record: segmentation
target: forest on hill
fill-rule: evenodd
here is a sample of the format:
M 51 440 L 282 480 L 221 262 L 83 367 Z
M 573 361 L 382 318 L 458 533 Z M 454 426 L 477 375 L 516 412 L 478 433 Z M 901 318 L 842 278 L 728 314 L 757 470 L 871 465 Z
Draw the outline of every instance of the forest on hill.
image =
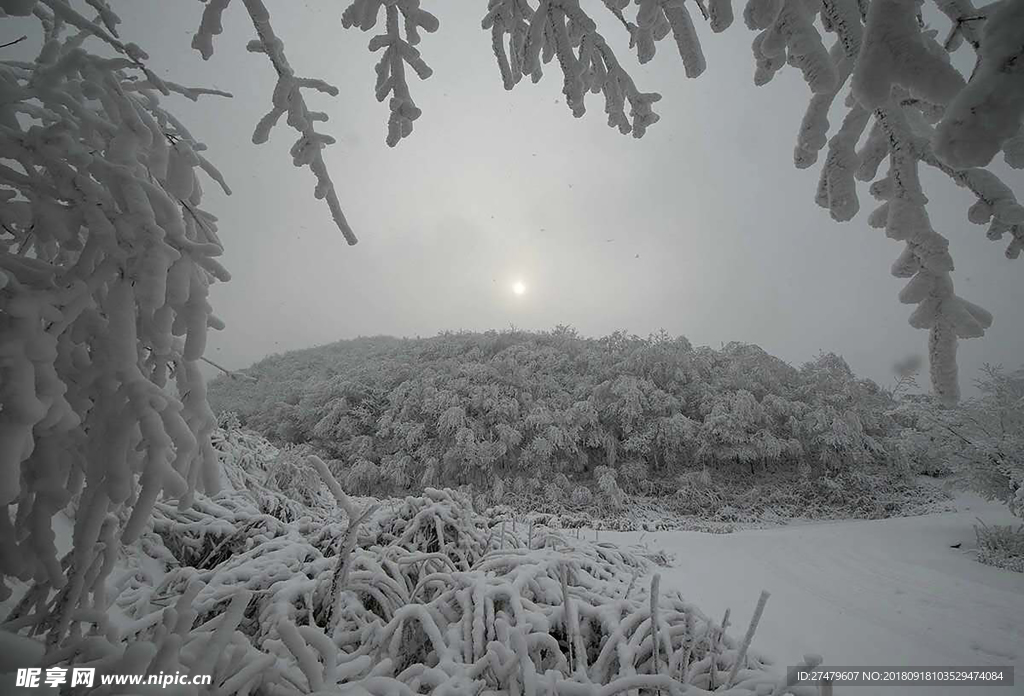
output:
M 551 331 L 449 332 L 427 339 L 361 338 L 269 357 L 241 373 L 212 380 L 208 394 L 215 412 L 236 414 L 240 422 L 280 445 L 307 446 L 320 453 L 354 493 L 399 494 L 436 485 L 471 485 L 500 499 L 505 489 L 551 497 L 560 489 L 566 502 L 586 503 L 590 492 L 579 489 L 578 482 L 593 483 L 614 503 L 623 503 L 619 492 L 675 492 L 681 479 L 695 484 L 742 475 L 816 483 L 824 490 L 853 495 L 876 486 L 869 474 L 896 480 L 921 472 L 945 472 L 944 452 L 919 430 L 920 411 L 942 408 L 923 395 L 901 400 L 871 380 L 858 378 L 840 356 L 826 353 L 796 368 L 750 344 L 729 343 L 716 350 L 662 333 L 645 338 L 620 333 L 589 339 L 564 326 Z

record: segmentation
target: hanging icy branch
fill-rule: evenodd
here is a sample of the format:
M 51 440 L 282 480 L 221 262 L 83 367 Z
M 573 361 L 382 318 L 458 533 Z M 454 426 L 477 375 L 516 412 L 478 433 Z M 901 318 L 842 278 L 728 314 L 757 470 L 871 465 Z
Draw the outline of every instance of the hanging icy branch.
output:
M 801 0 L 750 0 L 744 12 L 744 18 L 748 28 L 762 31 L 755 40 L 753 48 L 757 62 L 779 67 L 786 62 L 800 69 L 813 93 L 826 93 L 836 88 L 839 76 L 819 33 L 813 23 L 819 7 Z M 770 80 L 774 71 L 763 72 L 763 78 L 757 84 L 763 84 Z
M 53 14 L 50 20 L 54 20 L 47 33 L 50 34 L 49 40 L 54 40 L 59 29 L 59 23 L 65 22 L 85 33 L 96 37 L 127 57 L 139 69 L 143 71 L 147 78 L 164 94 L 169 94 L 159 77 L 152 73 L 144 63 L 148 56 L 139 46 L 133 43 L 125 43 L 118 39 L 115 32 L 109 32 L 103 27 L 90 20 L 78 12 L 65 0 L 38 0 L 49 7 Z M 101 14 L 101 20 L 106 24 L 116 24 L 117 16 L 109 11 Z M 35 13 L 39 16 L 39 8 L 35 7 Z M 25 3 L 26 7 L 32 3 Z
M 301 135 L 290 150 L 295 166 L 308 166 L 318 179 L 314 194 L 316 198 L 326 200 L 333 219 L 349 244 L 355 244 L 357 240 L 343 213 L 332 181 L 322 155 L 323 147 L 336 141 L 332 137 L 315 131 L 314 122 L 327 120 L 326 114 L 309 111 L 301 94 L 300 89 L 310 88 L 336 97 L 337 88 L 317 79 L 296 77 L 285 56 L 282 42 L 275 34 L 271 25 L 269 14 L 262 0 L 243 0 L 257 33 L 258 40 L 249 43 L 249 51 L 266 53 L 278 75 L 278 82 L 273 95 L 273 108 L 257 125 L 252 138 L 255 143 L 265 142 L 272 127 L 283 114 L 287 113 L 287 123 Z
M 949 403 L 957 399 L 956 339 L 981 336 L 993 320 L 986 311 L 954 294 L 947 240 L 931 228 L 917 174 L 920 161 L 938 169 L 979 198 L 967 216 L 975 224 L 988 224 L 992 240 L 1011 234 L 1007 257 L 1018 257 L 1024 237 L 1024 211 L 1009 188 L 995 175 L 983 169 L 952 167 L 937 155 L 928 141 L 939 143 L 955 103 L 970 96 L 972 89 L 950 62 L 946 51 L 956 50 L 957 39 L 940 46 L 934 30 L 923 30 L 919 18 L 919 2 L 912 0 L 824 0 L 821 4 L 821 26 L 838 37 L 827 55 L 839 78 L 829 89 L 814 94 L 800 128 L 794 159 L 799 168 L 814 164 L 829 132 L 828 114 L 851 74 L 851 91 L 846 101 L 847 112 L 837 133 L 830 140 L 815 199 L 837 220 L 850 220 L 858 211 L 856 181 L 873 181 L 882 161 L 890 157 L 889 174 L 872 185 L 871 193 L 883 203 L 868 218 L 870 226 L 886 229 L 888 237 L 906 242 L 906 247 L 891 269 L 895 276 L 911 279 L 899 296 L 902 302 L 918 305 L 910 319 L 912 326 L 929 329 L 932 384 L 937 394 Z M 988 161 L 1001 147 L 1010 166 L 1024 166 L 1024 135 L 1019 127 L 1020 114 L 1007 106 L 1015 99 L 993 83 L 985 68 L 1014 62 L 1014 53 L 985 48 L 988 32 L 985 14 L 974 9 L 969 0 L 934 0 L 951 21 L 956 36 L 967 40 L 980 56 L 996 57 L 991 65 L 982 59 L 971 82 L 998 94 L 983 99 L 1007 98 L 990 124 L 1001 136 L 980 134 L 977 124 L 963 123 L 964 130 L 988 139 Z M 754 41 L 758 70 L 755 81 L 761 85 L 786 63 L 795 63 L 790 52 L 766 52 L 767 30 Z M 776 22 L 783 13 L 781 0 L 750 0 L 743 16 L 754 29 Z M 977 119 L 988 119 L 989 101 L 964 107 Z M 1018 20 L 1008 32 L 1016 41 L 1021 24 Z M 930 125 L 941 121 L 938 135 Z M 974 151 L 975 145 L 964 142 L 965 149 Z
M 942 46 L 949 52 L 957 50 L 964 39 L 977 51 L 981 43 L 979 31 L 975 23 L 986 18 L 983 14 L 974 8 L 972 0 L 934 0 L 937 7 L 951 22 L 950 32 Z
M 921 189 L 918 171 L 919 156 L 908 121 L 899 107 L 884 107 L 875 112 L 890 142 L 890 167 L 888 176 L 872 185 L 872 194 L 884 203 L 868 218 L 871 225 L 884 228 L 888 237 L 906 243 L 906 248 L 891 270 L 895 276 L 911 278 L 898 297 L 902 303 L 918 305 L 908 320 L 913 327 L 930 330 L 929 354 L 932 383 L 936 395 L 946 403 L 954 403 L 960 398 L 956 362 L 957 338 L 981 337 L 993 320 L 989 312 L 955 295 L 951 275 L 953 263 L 948 251 L 948 241 L 932 229 L 925 207 L 927 200 Z
M 986 166 L 1008 140 L 1021 132 L 1024 115 L 1024 2 L 1008 0 L 997 5 L 984 25 L 984 32 L 978 52 L 979 64 L 971 80 L 950 103 L 936 131 L 933 142 L 936 156 L 954 168 Z
M 440 24 L 435 16 L 420 8 L 419 0 L 356 0 L 343 11 L 342 24 L 346 29 L 355 26 L 365 32 L 376 26 L 381 6 L 385 11 L 385 32 L 372 38 L 368 48 L 372 52 L 384 49 L 376 68 L 377 78 L 375 86 L 375 94 L 378 101 L 382 102 L 390 96 L 389 104 L 390 114 L 386 143 L 393 148 L 402 139 L 412 133 L 414 122 L 422 113 L 411 97 L 405 73 L 406 63 L 422 81 L 431 76 L 432 70 L 423 60 L 415 47 L 420 41 L 419 31 L 435 32 Z M 399 14 L 402 18 L 406 39 L 402 38 L 399 23 Z
M 487 13 L 482 22 L 482 29 L 491 31 L 492 39 L 492 49 L 496 58 L 505 89 L 510 90 L 520 81 L 524 74 L 523 67 L 523 53 L 529 30 L 529 21 L 534 13 L 525 0 L 490 0 Z M 508 46 L 505 45 L 505 34 L 508 34 Z M 536 74 L 534 83 L 540 78 L 540 74 Z
M 106 0 L 86 0 L 87 4 L 96 11 L 99 19 L 110 34 L 116 38 L 118 34 L 116 27 L 121 23 L 120 17 L 114 12 L 110 8 Z
M 1011 234 L 1011 242 L 1005 253 L 1008 258 L 1015 259 L 1019 255 L 1021 247 L 1021 238 L 1024 234 L 1024 207 L 1019 204 L 1011 189 L 994 174 L 984 169 L 974 168 L 959 170 L 952 168 L 938 158 L 927 145 L 922 145 L 920 157 L 923 162 L 940 170 L 960 186 L 969 190 L 979 200 L 968 210 L 968 220 L 975 224 L 989 224 L 987 235 L 993 241 L 1001 240 L 1005 234 Z
M 199 0 L 205 3 L 200 25 L 192 41 L 192 48 L 199 51 L 204 60 L 208 60 L 214 54 L 213 37 L 222 33 L 223 29 L 222 20 L 223 13 L 232 0 Z
M 162 494 L 187 504 L 196 491 L 216 492 L 220 469 L 210 441 L 216 423 L 205 398 L 205 386 L 196 361 L 202 356 L 208 329 L 221 327 L 207 300 L 210 283 L 230 277 L 216 259 L 222 252 L 214 217 L 201 210 L 200 169 L 221 183 L 221 175 L 199 154 L 204 149 L 158 101 L 167 88 L 131 57 L 102 58 L 81 49 L 81 33 L 62 38 L 62 26 L 102 37 L 108 30 L 53 2 L 54 14 L 34 8 L 50 38 L 34 64 L 0 68 L 6 98 L 0 106 L 0 150 L 23 171 L 0 165 L 0 238 L 0 351 L 7 357 L 0 369 L 4 409 L 0 410 L 0 503 L 16 505 L 19 519 L 28 521 L 15 553 L 0 552 L 0 579 L 33 577 L 60 591 L 41 631 L 52 644 L 68 638 L 81 608 L 104 607 L 104 584 L 120 543 L 134 539 L 149 520 L 155 501 Z M 51 521 L 73 496 L 80 496 L 71 556 L 64 565 L 57 560 Z M 173 371 L 180 399 L 165 387 Z M 123 51 L 137 57 L 145 54 L 122 43 Z M 114 15 L 106 14 L 105 24 L 115 26 Z
M 853 75 L 852 86 L 857 99 L 866 109 L 873 109 L 887 103 L 892 85 L 899 85 L 907 89 L 912 96 L 940 105 L 948 104 L 964 86 L 965 80 L 952 65 L 940 46 L 923 34 L 917 18 L 917 12 L 920 2 L 908 0 L 872 0 L 869 10 L 862 49 Z
M 706 62 L 690 15 L 683 0 L 638 0 L 637 24 L 627 23 L 631 36 L 630 46 L 636 48 L 639 62 L 643 64 L 651 60 L 656 53 L 656 42 L 664 38 L 671 32 L 679 50 L 687 77 L 696 78 L 706 70 Z
M 870 118 L 871 113 L 856 104 L 847 114 L 838 132 L 829 142 L 828 154 L 821 173 L 816 201 L 820 206 L 829 210 L 832 218 L 837 221 L 847 221 L 853 218 L 860 209 L 856 189 L 855 175 L 860 162 L 854 149 Z
M 837 66 L 838 77 L 832 89 L 813 94 L 803 118 L 794 151 L 794 165 L 801 169 L 809 167 L 817 161 L 819 151 L 826 145 L 829 126 L 828 114 L 837 96 L 848 80 L 853 62 L 844 58 L 842 45 L 837 41 L 830 50 L 830 57 Z
M 276 35 L 271 24 L 269 12 L 262 0 L 242 0 L 256 31 L 257 39 L 250 42 L 247 47 L 250 52 L 266 54 L 279 77 L 272 96 L 272 108 L 256 125 L 253 135 L 253 143 L 260 144 L 266 142 L 273 127 L 285 114 L 288 125 L 298 132 L 299 136 L 290 151 L 295 167 L 308 166 L 316 178 L 315 197 L 326 201 L 333 220 L 349 244 L 357 244 L 357 239 L 344 214 L 322 153 L 326 146 L 335 142 L 333 137 L 316 131 L 314 123 L 328 119 L 326 113 L 309 111 L 301 90 L 311 89 L 334 96 L 338 94 L 337 88 L 319 79 L 297 77 L 285 56 L 283 43 Z M 213 37 L 222 32 L 222 15 L 232 0 L 209 0 L 204 11 L 199 29 L 193 38 L 192 47 L 199 51 L 205 60 L 213 55 Z
M 650 107 L 661 98 L 660 94 L 640 92 L 588 15 L 580 8 L 578 0 L 542 0 L 533 12 L 525 0 L 492 0 L 481 26 L 492 31 L 492 44 L 506 89 L 512 89 L 522 76 L 529 75 L 535 83 L 542 76 L 542 65 L 557 57 L 564 76 L 563 93 L 574 116 L 581 117 L 586 111 L 584 100 L 587 92 L 603 93 L 609 125 L 638 138 L 659 118 Z M 687 47 L 688 71 L 703 71 L 703 58 L 697 46 L 696 52 Z M 684 32 L 683 20 L 675 14 L 679 31 Z M 678 8 L 671 2 L 665 2 L 670 12 L 675 13 Z M 609 7 L 615 11 L 622 10 L 618 3 L 608 2 Z M 627 101 L 631 107 L 629 116 L 624 112 Z M 631 32 L 635 31 L 635 25 L 625 23 Z M 661 13 L 661 3 L 653 7 Z

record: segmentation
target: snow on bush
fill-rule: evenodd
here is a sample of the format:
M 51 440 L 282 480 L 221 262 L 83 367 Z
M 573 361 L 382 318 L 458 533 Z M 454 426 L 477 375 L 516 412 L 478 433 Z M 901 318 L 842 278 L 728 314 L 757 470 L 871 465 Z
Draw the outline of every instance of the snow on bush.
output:
M 622 489 L 618 486 L 618 475 L 615 469 L 607 466 L 600 466 L 595 469 L 594 476 L 602 501 L 613 510 L 619 510 L 626 504 L 626 496 Z
M 570 503 L 575 506 L 580 507 L 589 506 L 593 500 L 593 495 L 589 488 L 582 486 L 575 486 L 570 495 Z
M 978 548 L 977 557 L 980 562 L 994 566 L 1024 573 L 1024 525 L 1015 526 L 986 525 L 979 520 L 979 525 L 975 526 Z
M 380 502 L 338 498 L 340 509 L 304 508 L 302 516 L 282 518 L 260 512 L 251 489 L 238 487 L 210 497 L 200 494 L 187 511 L 158 501 L 152 520 L 132 545 L 122 548 L 114 537 L 112 519 L 103 525 L 101 555 L 109 566 L 111 591 L 93 584 L 91 609 L 71 616 L 68 637 L 58 645 L 51 639 L 55 628 L 41 608 L 68 595 L 44 580 L 29 587 L 10 613 L 4 626 L 24 630 L 46 645 L 44 662 L 98 667 L 102 672 L 151 673 L 161 670 L 213 674 L 211 693 L 262 693 L 280 695 L 320 693 L 505 693 L 598 694 L 630 689 L 679 693 L 703 694 L 730 683 L 738 696 L 783 684 L 763 660 L 676 592 L 663 593 L 645 579 L 653 562 L 668 563 L 667 557 L 644 547 L 634 551 L 580 539 L 537 521 L 528 543 L 497 520 L 476 514 L 465 495 L 430 488 L 422 495 Z M 239 468 L 252 443 L 238 436 L 219 440 L 228 468 Z M 254 484 L 261 475 L 258 468 L 234 479 Z M 330 478 L 327 489 L 340 490 Z
M 894 440 L 917 471 L 936 471 L 950 475 L 953 483 L 973 490 L 990 500 L 1005 502 L 1015 515 L 1024 517 L 1024 367 L 1008 373 L 1000 367 L 985 365 L 977 384 L 980 395 L 953 407 L 944 406 L 927 397 L 904 397 L 891 412 L 893 416 L 904 428 Z
M 220 409 L 237 411 L 247 425 L 276 438 L 286 430 L 290 441 L 306 442 L 347 462 L 370 461 L 380 468 L 381 478 L 349 482 L 348 486 L 377 486 L 391 494 L 405 494 L 425 485 L 470 483 L 491 493 L 501 480 L 504 494 L 523 499 L 571 494 L 569 483 L 591 480 L 597 466 L 611 466 L 619 472 L 618 484 L 627 494 L 671 494 L 664 481 L 700 462 L 712 470 L 742 468 L 765 473 L 774 468 L 806 468 L 810 476 L 892 463 L 901 455 L 892 439 L 900 425 L 892 415 L 893 397 L 872 382 L 857 378 L 842 358 L 828 353 L 796 369 L 752 345 L 731 343 L 718 350 L 692 347 L 684 338 L 614 335 L 589 340 L 557 330 L 551 332 L 460 333 L 402 341 L 384 338 L 360 339 L 268 358 L 247 370 L 259 380 L 246 382 L 223 378 L 211 382 L 211 401 Z M 502 381 L 511 370 L 522 374 L 515 389 Z M 295 402 L 284 416 L 276 404 L 281 400 Z M 400 372 L 388 369 L 395 363 L 406 365 Z
M 1005 502 L 1013 513 L 1019 517 L 1024 517 L 1024 367 L 1008 373 L 997 367 L 985 365 L 983 378 L 978 381 L 980 396 L 965 403 L 954 411 L 955 425 L 946 428 L 959 446 L 954 462 L 956 476 L 984 497 Z

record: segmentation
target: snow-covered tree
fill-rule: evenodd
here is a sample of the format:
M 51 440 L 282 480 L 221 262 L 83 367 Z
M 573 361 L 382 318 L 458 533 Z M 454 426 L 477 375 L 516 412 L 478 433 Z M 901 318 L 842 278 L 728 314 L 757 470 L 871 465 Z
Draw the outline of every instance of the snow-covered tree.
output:
M 926 395 L 905 395 L 888 413 L 898 425 L 898 431 L 891 439 L 894 446 L 916 473 L 950 475 L 953 483 L 972 489 L 987 498 L 1005 502 L 1016 515 L 1024 517 L 1024 379 L 1024 367 L 1010 373 L 997 366 L 984 365 L 982 378 L 976 382 L 980 395 L 954 406 L 947 406 Z
M 997 367 L 986 365 L 978 385 L 981 395 L 966 402 L 954 411 L 952 421 L 941 424 L 957 447 L 953 460 L 954 474 L 963 482 L 987 498 L 1005 502 L 1013 513 L 1024 518 L 1024 367 L 1008 373 Z

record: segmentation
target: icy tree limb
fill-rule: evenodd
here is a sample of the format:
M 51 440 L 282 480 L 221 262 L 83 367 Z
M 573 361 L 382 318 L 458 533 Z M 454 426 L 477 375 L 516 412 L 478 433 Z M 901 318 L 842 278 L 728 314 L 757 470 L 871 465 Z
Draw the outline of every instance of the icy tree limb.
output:
M 391 113 L 388 124 L 387 145 L 393 148 L 400 140 L 412 134 L 414 122 L 422 113 L 412 100 L 405 74 L 406 63 L 422 81 L 429 78 L 433 73 L 415 47 L 420 41 L 419 31 L 435 32 L 439 25 L 437 17 L 420 8 L 419 0 L 355 0 L 343 11 L 342 24 L 346 29 L 355 26 L 366 32 L 376 26 L 381 6 L 385 11 L 385 33 L 373 37 L 369 44 L 370 52 L 384 49 L 376 68 L 377 77 L 375 92 L 377 100 L 382 102 L 390 96 L 389 107 Z M 406 38 L 402 38 L 399 23 L 400 14 L 403 21 Z
M 640 92 L 603 37 L 597 30 L 595 21 L 581 8 L 578 0 L 542 0 L 534 11 L 522 0 L 491 0 L 482 27 L 492 31 L 492 44 L 506 89 L 510 89 L 528 74 L 536 83 L 542 75 L 542 63 L 556 57 L 563 72 L 563 91 L 567 105 L 575 117 L 584 116 L 586 92 L 603 93 L 609 125 L 638 138 L 643 136 L 647 128 L 659 120 L 651 105 L 660 100 L 661 94 Z M 695 75 L 703 71 L 703 57 L 674 1 L 646 3 L 644 9 L 664 18 L 662 4 L 673 14 L 688 74 Z M 637 25 L 626 22 L 642 59 L 654 50 L 636 44 Z M 652 35 L 663 39 L 671 28 L 666 17 L 663 24 L 652 18 L 658 26 Z M 621 7 L 612 2 L 609 7 L 621 17 Z M 505 36 L 509 36 L 509 49 L 505 48 Z M 627 102 L 631 109 L 628 117 L 625 112 Z
M 1019 133 L 1024 116 L 1024 3 L 1019 0 L 1007 0 L 997 5 L 984 25 L 984 30 L 978 50 L 979 64 L 969 83 L 952 100 L 936 130 L 933 141 L 935 154 L 946 163 L 958 169 L 987 165 L 1007 140 Z
M 316 178 L 315 197 L 326 201 L 333 220 L 349 245 L 357 244 L 357 239 L 346 219 L 322 154 L 323 147 L 335 142 L 332 137 L 316 132 L 313 123 L 326 117 L 310 112 L 301 93 L 301 89 L 312 88 L 335 96 L 337 89 L 319 80 L 296 77 L 284 53 L 283 43 L 276 35 L 270 22 L 270 15 L 262 0 L 242 0 L 259 38 L 249 44 L 249 51 L 266 54 L 279 78 L 273 94 L 273 108 L 257 125 L 253 135 L 253 142 L 258 144 L 266 141 L 270 130 L 282 115 L 287 114 L 287 122 L 300 136 L 290 150 L 294 166 L 308 166 Z M 214 1 L 206 10 L 215 14 L 216 23 L 204 13 L 204 23 L 193 43 L 207 59 L 212 52 L 209 36 L 218 33 L 219 13 L 227 3 Z
M 903 86 L 913 94 L 936 104 L 948 104 L 964 86 L 965 80 L 950 63 L 929 49 L 916 18 L 917 1 L 912 0 L 872 0 L 869 11 L 859 58 L 853 73 L 852 86 L 854 95 L 866 109 L 874 109 L 887 102 L 893 85 Z

